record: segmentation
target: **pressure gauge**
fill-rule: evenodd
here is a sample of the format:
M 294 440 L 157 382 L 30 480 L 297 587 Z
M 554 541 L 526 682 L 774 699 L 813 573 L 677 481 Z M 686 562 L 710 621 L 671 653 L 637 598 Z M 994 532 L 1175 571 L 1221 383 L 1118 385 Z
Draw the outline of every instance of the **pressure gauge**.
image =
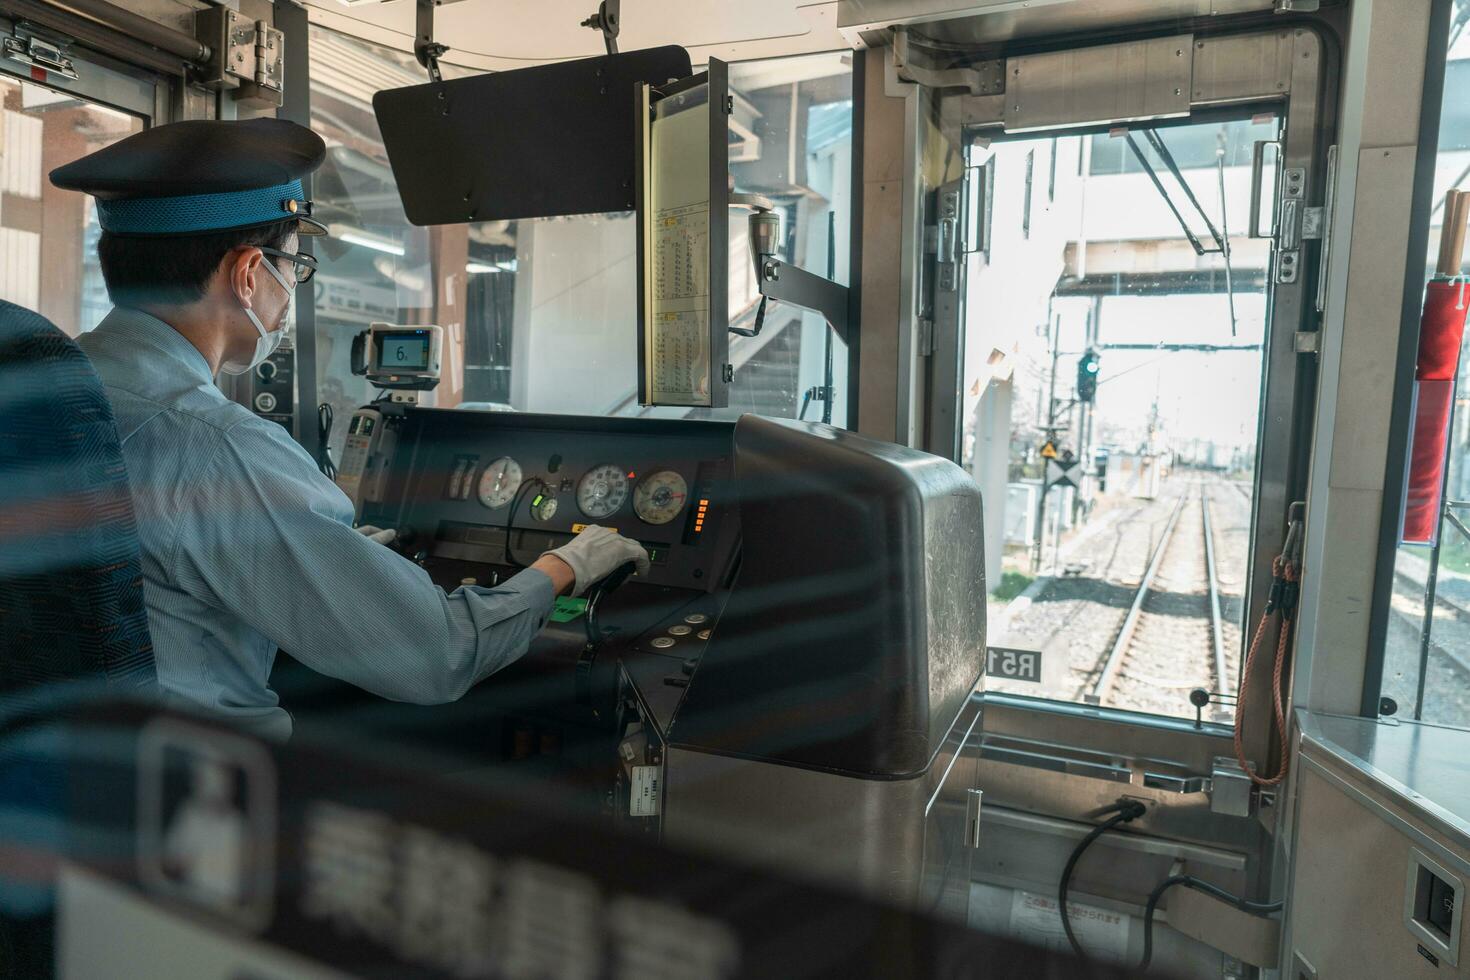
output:
M 578 506 L 586 516 L 596 519 L 605 518 L 620 509 L 627 500 L 628 492 L 628 478 L 620 468 L 612 464 L 603 464 L 592 469 L 583 476 L 578 485 L 576 494 Z
M 672 521 L 682 509 L 687 498 L 688 488 L 685 479 L 675 471 L 664 470 L 647 477 L 640 482 L 634 494 L 634 511 L 641 519 L 650 525 L 664 525 Z
M 530 505 L 530 512 L 537 521 L 548 521 L 556 514 L 558 507 L 558 501 L 555 495 L 543 490 L 534 496 Z
M 497 509 L 511 502 L 522 483 L 522 469 L 518 462 L 509 457 L 501 457 L 488 464 L 480 479 L 478 486 L 478 499 L 486 508 Z

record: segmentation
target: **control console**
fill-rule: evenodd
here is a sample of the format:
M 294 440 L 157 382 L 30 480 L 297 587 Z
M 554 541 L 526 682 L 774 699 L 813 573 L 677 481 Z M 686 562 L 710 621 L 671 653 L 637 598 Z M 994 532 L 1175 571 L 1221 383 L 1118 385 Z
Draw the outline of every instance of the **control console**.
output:
M 482 584 L 513 573 L 590 525 L 607 526 L 641 542 L 650 553 L 651 569 L 634 583 L 712 592 L 730 569 L 738 536 L 738 511 L 732 499 L 731 424 L 607 419 L 410 409 L 397 420 L 397 461 L 381 501 L 364 508 L 361 522 L 398 528 L 404 551 L 425 563 L 460 572 Z

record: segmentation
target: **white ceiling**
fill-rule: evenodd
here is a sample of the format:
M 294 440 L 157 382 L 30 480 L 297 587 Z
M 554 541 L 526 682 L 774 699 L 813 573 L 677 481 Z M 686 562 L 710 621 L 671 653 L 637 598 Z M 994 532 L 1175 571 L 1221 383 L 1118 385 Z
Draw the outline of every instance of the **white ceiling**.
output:
M 688 49 L 694 64 L 703 64 L 711 57 L 734 61 L 847 49 L 851 46 L 837 29 L 838 0 L 622 0 L 619 44 L 622 51 L 677 43 Z M 601 34 L 579 24 L 597 9 L 597 0 L 461 0 L 436 8 L 434 38 L 451 46 L 446 61 L 481 70 L 501 70 L 603 54 Z M 341 0 L 306 0 L 311 21 L 373 42 L 411 51 L 416 12 L 414 0 L 345 3 Z

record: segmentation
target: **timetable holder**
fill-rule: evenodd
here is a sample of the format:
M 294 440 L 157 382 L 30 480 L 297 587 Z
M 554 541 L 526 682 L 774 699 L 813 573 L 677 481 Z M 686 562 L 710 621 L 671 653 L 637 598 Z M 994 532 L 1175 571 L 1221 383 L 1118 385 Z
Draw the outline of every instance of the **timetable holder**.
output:
M 728 120 L 732 108 L 726 63 L 710 58 L 707 71 L 663 85 L 635 84 L 635 163 L 637 246 L 638 400 L 642 406 L 727 407 L 733 370 L 729 355 L 729 318 L 728 313 L 730 176 L 728 162 Z

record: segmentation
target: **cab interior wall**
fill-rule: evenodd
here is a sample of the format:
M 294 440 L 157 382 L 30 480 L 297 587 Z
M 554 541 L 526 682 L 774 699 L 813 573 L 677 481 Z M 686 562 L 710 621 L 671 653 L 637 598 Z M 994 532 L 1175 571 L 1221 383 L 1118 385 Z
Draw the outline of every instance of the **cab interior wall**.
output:
M 1399 214 L 1382 202 L 1426 203 L 1421 53 L 1412 42 L 1429 23 L 1417 0 L 1325 0 L 1313 14 L 1279 9 L 1291 0 L 1054 0 L 1023 7 L 999 1 L 829 0 L 800 15 L 816 25 L 807 34 L 700 43 L 691 53 L 730 61 L 732 91 L 751 113 L 730 186 L 780 195 L 788 260 L 847 286 L 853 326 L 825 395 L 836 425 L 829 449 L 884 458 L 863 439 L 895 444 L 897 468 L 921 466 L 921 449 L 980 473 L 979 452 L 955 454 L 935 407 L 946 399 L 965 405 L 966 323 L 984 323 L 983 303 L 966 309 L 955 335 L 933 328 L 935 206 L 941 187 L 975 179 L 972 159 L 991 147 L 1156 133 L 1166 142 L 1190 126 L 1280 125 L 1276 169 L 1302 173 L 1301 204 L 1324 210 L 1325 236 L 1300 241 L 1300 274 L 1283 280 L 1275 255 L 1252 274 L 1266 297 L 1238 617 L 1247 628 L 1233 662 L 1238 667 L 1271 592 L 1293 501 L 1307 501 L 1306 578 L 1291 661 L 1288 711 L 1359 715 L 1376 723 L 1388 597 L 1381 580 L 1394 575 L 1386 485 L 1396 473 L 1388 415 L 1403 423 L 1419 296 L 1417 269 L 1430 219 Z M 762 768 L 790 748 L 730 749 L 718 742 L 738 726 L 725 707 L 707 744 L 679 740 L 678 715 L 695 668 L 642 646 L 591 696 L 616 701 L 620 732 L 636 732 L 638 759 L 623 753 L 618 795 L 632 768 L 659 767 L 669 811 L 655 826 L 618 814 L 617 824 L 656 844 L 667 840 L 786 873 L 807 853 L 811 867 L 796 873 L 904 903 L 912 892 L 1001 935 L 1015 926 L 1018 902 L 1054 900 L 1062 868 L 1102 813 L 1126 800 L 1147 810 L 1123 830 L 1103 835 L 1071 879 L 1071 901 L 1123 922 L 1111 939 L 1122 962 L 1136 961 L 1143 949 L 1144 897 L 1159 880 L 1188 873 L 1226 891 L 1257 899 L 1313 900 L 1330 876 L 1298 868 L 1305 835 L 1326 835 L 1320 786 L 1303 802 L 1299 772 L 1392 811 L 1398 833 L 1422 817 L 1401 801 L 1383 803 L 1372 774 L 1335 762 L 1301 760 L 1340 751 L 1318 733 L 1305 749 L 1300 721 L 1280 759 L 1271 716 L 1272 678 L 1262 669 L 1238 692 L 1252 726 L 1243 734 L 1244 754 L 1264 771 L 1291 765 L 1290 779 L 1254 795 L 1250 813 L 1226 812 L 1189 778 L 1221 779 L 1235 758 L 1228 700 L 1219 715 L 1149 714 L 1078 697 L 1020 695 L 982 675 L 956 719 L 933 719 L 931 768 L 859 782 L 839 765 L 794 756 L 777 776 Z M 315 197 L 329 198 L 333 235 L 308 249 L 321 254 L 325 274 L 297 289 L 295 438 L 314 457 L 327 446 L 340 461 L 352 412 L 369 402 L 369 386 L 350 367 L 352 335 L 380 315 L 445 323 L 456 374 L 404 429 L 402 465 L 360 517 L 390 523 L 414 515 L 401 549 L 444 588 L 579 532 L 564 513 L 514 531 L 444 486 L 450 469 L 499 431 L 549 470 L 592 467 L 614 445 L 628 485 L 666 467 L 687 481 L 691 499 L 735 482 L 743 411 L 790 420 L 809 403 L 819 413 L 823 345 L 832 343 L 821 315 L 776 304 L 764 337 L 733 338 L 730 410 L 642 406 L 637 388 L 633 213 L 410 228 L 394 191 L 369 102 L 309 74 L 316 61 L 297 54 L 280 116 L 333 128 L 327 167 L 316 176 Z M 605 732 L 581 721 L 558 728 L 565 685 L 546 643 L 506 675 L 504 695 L 481 690 L 457 705 L 398 706 L 310 671 L 282 655 L 273 678 L 302 735 L 318 744 L 355 740 L 403 767 L 493 789 L 499 759 L 566 753 L 518 770 L 510 790 L 595 819 L 629 799 L 601 798 Z M 1292 55 L 1281 82 L 1262 64 L 1258 88 L 1210 73 L 1181 116 L 1091 119 L 1007 133 L 1005 69 L 1019 58 L 1178 36 L 1246 63 L 1255 37 L 1280 38 Z M 363 13 L 331 0 L 240 0 L 239 10 L 287 29 L 288 51 L 329 50 L 335 78 L 350 78 L 353 64 L 372 62 L 359 83 L 406 85 L 422 82 L 395 10 Z M 677 556 L 648 590 L 609 603 L 630 635 L 724 616 L 729 591 L 740 589 L 739 524 L 720 525 L 707 542 L 661 530 L 645 535 L 651 548 L 703 548 L 695 561 Z M 276 112 L 232 103 L 129 55 L 130 43 L 101 35 L 73 49 L 107 77 L 94 75 L 50 87 L 110 104 L 153 125 L 187 119 L 247 118 Z M 1222 951 L 1228 929 L 1160 920 L 1154 928 L 1154 963 L 1181 976 L 1273 977 L 1301 943 L 1322 943 L 1332 930 L 1315 911 L 1282 917 L 1279 962 L 1245 961 Z M 730 314 L 748 322 L 761 302 L 742 212 L 730 211 Z M 448 76 L 510 68 L 519 57 L 467 37 L 444 58 Z M 141 0 L 129 10 L 190 33 L 205 0 Z M 1000 90 L 929 85 L 906 78 L 893 43 L 904 35 L 918 79 L 964 69 Z M 933 877 L 932 852 L 967 836 L 962 879 Z M 841 808 L 843 832 L 863 835 L 858 851 L 823 838 L 823 808 Z M 780 784 L 801 799 L 787 814 L 755 789 Z M 1040 581 L 1050 484 L 1042 482 L 1035 580 Z M 498 332 L 471 351 L 471 316 L 495 318 Z M 475 23 L 490 35 L 523 15 L 487 10 Z M 222 384 L 242 405 L 256 397 L 251 376 Z M 581 644 L 580 623 L 553 627 L 555 644 Z M 912 851 L 925 859 L 895 873 L 884 861 Z M 335 406 L 336 422 L 319 431 L 315 404 Z M 546 484 L 574 507 L 570 476 Z M 625 0 L 624 22 L 653 15 Z M 383 281 L 358 290 L 349 280 L 360 273 Z M 15 28 L 0 0 L 0 36 Z M 356 252 L 340 242 L 341 231 L 360 235 Z M 811 598 L 813 623 L 833 613 Z M 752 626 L 747 643 L 776 642 Z M 1060 554 L 1064 519 L 1057 503 L 1056 542 Z M 989 644 L 1001 642 L 992 605 Z

